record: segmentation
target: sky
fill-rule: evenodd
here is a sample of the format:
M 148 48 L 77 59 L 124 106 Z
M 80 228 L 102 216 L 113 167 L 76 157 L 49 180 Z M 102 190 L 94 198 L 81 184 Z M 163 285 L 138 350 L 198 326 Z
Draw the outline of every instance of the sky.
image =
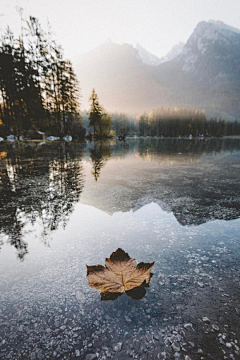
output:
M 186 42 L 199 21 L 220 20 L 229 25 L 240 29 L 240 0 L 1 0 L 0 15 L 0 28 L 1 34 L 8 24 L 17 36 L 20 32 L 20 16 L 17 9 L 23 8 L 23 15 L 26 19 L 30 15 L 38 18 L 44 29 L 48 20 L 51 25 L 52 30 L 58 43 L 63 46 L 65 57 L 73 61 L 77 59 L 78 55 L 84 53 L 109 40 L 119 44 L 128 43 L 135 46 L 137 42 L 150 52 L 160 57 L 165 55 L 174 45 L 181 41 Z

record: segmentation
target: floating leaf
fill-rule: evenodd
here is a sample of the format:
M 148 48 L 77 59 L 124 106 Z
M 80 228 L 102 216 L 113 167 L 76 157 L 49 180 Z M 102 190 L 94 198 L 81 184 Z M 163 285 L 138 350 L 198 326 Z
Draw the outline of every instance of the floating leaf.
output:
M 113 300 L 126 291 L 126 294 L 136 299 L 142 298 L 146 292 L 144 287 L 148 286 L 151 276 L 150 271 L 154 264 L 155 263 L 139 263 L 136 267 L 136 263 L 135 259 L 131 259 L 126 252 L 119 248 L 111 254 L 110 258 L 106 258 L 105 263 L 105 267 L 101 265 L 87 266 L 87 277 L 89 282 L 89 286 L 93 288 L 101 291 L 101 296 L 102 300 Z

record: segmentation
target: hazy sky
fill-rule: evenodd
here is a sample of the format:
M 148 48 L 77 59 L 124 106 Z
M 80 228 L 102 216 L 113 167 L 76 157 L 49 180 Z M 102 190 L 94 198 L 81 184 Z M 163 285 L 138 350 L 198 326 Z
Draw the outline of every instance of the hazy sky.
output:
M 44 27 L 48 19 L 55 34 L 57 41 L 63 46 L 66 57 L 74 60 L 78 54 L 86 52 L 109 39 L 117 43 L 129 43 L 134 45 L 138 43 L 154 54 L 160 57 L 166 54 L 172 46 L 180 41 L 186 41 L 199 21 L 213 19 L 222 21 L 234 27 L 240 28 L 240 0 L 1 0 L 0 13 L 0 27 L 1 33 L 8 24 L 13 31 L 20 33 L 20 17 L 15 8 L 21 6 L 24 10 L 24 16 L 32 15 L 38 18 Z

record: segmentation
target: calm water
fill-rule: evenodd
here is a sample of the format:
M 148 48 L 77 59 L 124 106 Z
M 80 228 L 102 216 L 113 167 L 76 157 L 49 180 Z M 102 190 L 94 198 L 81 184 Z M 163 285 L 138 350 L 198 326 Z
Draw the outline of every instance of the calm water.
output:
M 76 143 L 27 143 L 0 143 L 0 359 L 120 359 L 240 359 L 240 193 L 240 140 L 213 140 L 203 141 L 140 139 L 130 139 L 123 143 L 114 141 L 84 145 Z M 104 264 L 104 259 L 119 247 L 123 249 L 138 262 L 155 262 L 149 287 L 141 300 L 135 300 L 124 294 L 114 301 L 101 301 L 99 291 L 89 288 L 86 276 L 86 265 Z

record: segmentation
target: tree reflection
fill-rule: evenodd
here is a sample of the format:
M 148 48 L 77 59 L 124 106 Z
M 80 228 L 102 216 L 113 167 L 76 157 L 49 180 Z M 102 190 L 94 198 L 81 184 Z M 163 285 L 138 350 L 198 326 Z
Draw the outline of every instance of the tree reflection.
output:
M 111 154 L 111 150 L 110 145 L 108 142 L 104 141 L 102 142 L 98 142 L 94 143 L 94 148 L 90 148 L 90 157 L 92 165 L 92 174 L 94 178 L 96 182 L 100 176 L 100 173 L 102 168 L 106 163 L 109 158 L 110 160 Z
M 8 155 L 0 164 L 0 206 L 1 210 L 0 225 L 0 233 L 6 235 L 9 243 L 15 247 L 19 258 L 23 259 L 28 250 L 28 245 L 24 242 L 23 237 L 30 230 L 28 225 L 40 220 L 43 227 L 43 235 L 47 235 L 48 231 L 56 230 L 60 224 L 65 227 L 76 202 L 78 202 L 84 185 L 81 162 L 83 146 L 79 144 L 78 145 L 62 143 L 62 144 L 48 146 L 46 145 L 40 148 L 36 146 L 9 147 L 7 151 Z
M 111 169 L 115 173 L 114 178 L 104 177 L 104 190 L 108 185 L 109 191 L 99 191 L 99 186 L 91 187 L 91 195 L 87 199 L 88 205 L 92 205 L 110 214 L 119 211 L 126 212 L 139 209 L 144 205 L 153 202 L 158 204 L 164 210 L 172 212 L 181 225 L 198 225 L 211 220 L 218 219 L 230 220 L 240 217 L 239 197 L 235 195 L 239 193 L 239 159 L 240 143 L 239 139 L 174 139 L 140 138 L 138 139 L 127 139 L 126 143 L 118 142 L 111 147 L 111 159 L 127 159 L 122 162 L 112 162 Z M 115 178 L 121 181 L 121 186 L 118 186 L 119 182 Z M 139 162 L 138 158 L 143 159 L 143 162 Z M 126 178 L 125 174 L 130 174 Z
M 238 139 L 204 139 L 200 140 L 196 139 L 191 140 L 185 139 L 178 139 L 170 138 L 172 139 L 146 138 L 140 138 L 136 150 L 140 157 L 144 159 L 158 162 L 171 163 L 185 163 L 183 164 L 198 162 L 203 153 L 208 154 L 213 154 L 220 153 L 225 151 L 229 151 L 231 152 L 235 150 L 239 151 L 240 143 Z

